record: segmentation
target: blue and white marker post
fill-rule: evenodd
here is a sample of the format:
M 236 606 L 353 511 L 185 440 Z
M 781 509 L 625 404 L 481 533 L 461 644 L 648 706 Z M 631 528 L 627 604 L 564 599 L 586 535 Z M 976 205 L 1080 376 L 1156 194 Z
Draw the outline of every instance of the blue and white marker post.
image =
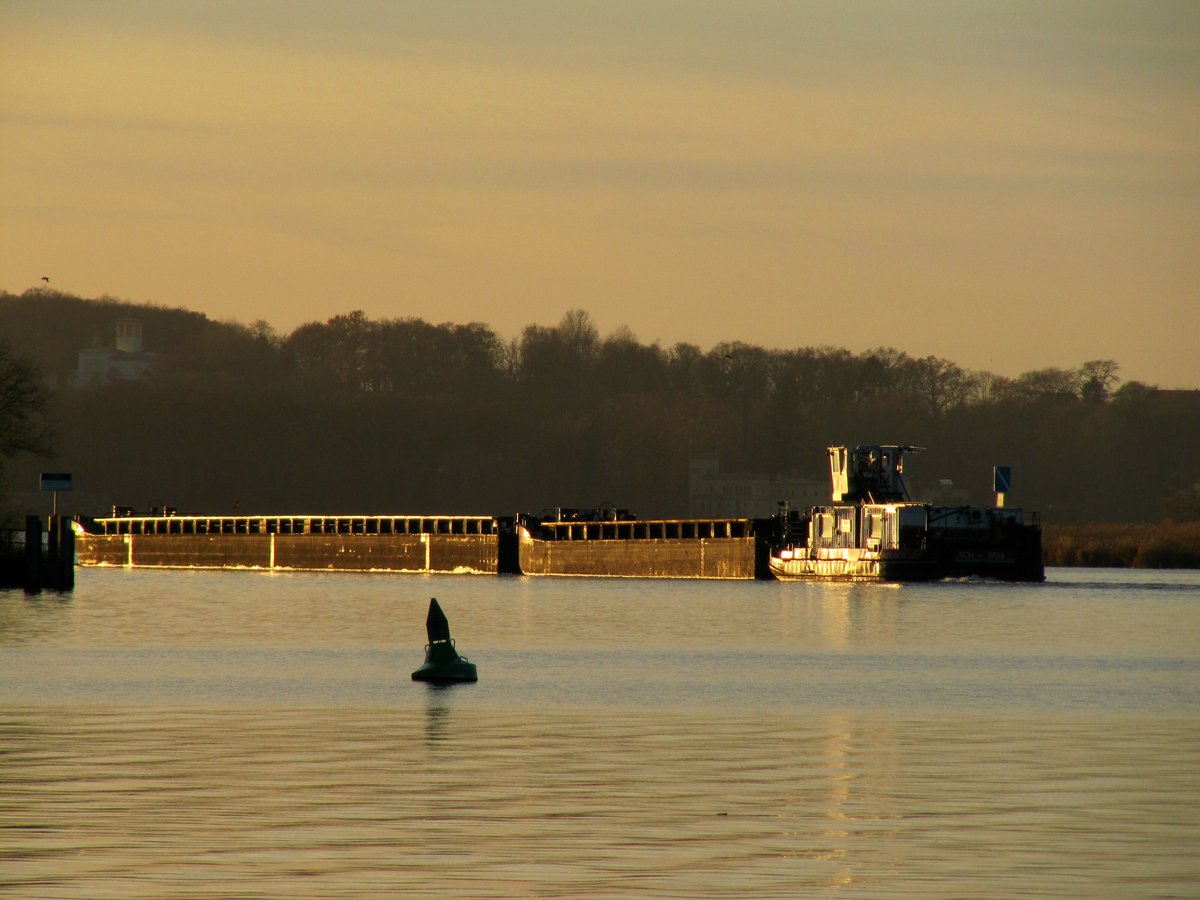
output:
M 1005 504 L 1005 494 L 1011 489 L 1012 475 L 1010 466 L 994 466 L 994 490 L 996 497 L 996 508 L 1004 508 Z
M 58 510 L 58 492 L 62 491 L 67 492 L 72 490 L 72 473 L 50 473 L 42 472 L 40 478 L 40 488 L 42 492 L 53 492 L 52 514 L 57 520 Z

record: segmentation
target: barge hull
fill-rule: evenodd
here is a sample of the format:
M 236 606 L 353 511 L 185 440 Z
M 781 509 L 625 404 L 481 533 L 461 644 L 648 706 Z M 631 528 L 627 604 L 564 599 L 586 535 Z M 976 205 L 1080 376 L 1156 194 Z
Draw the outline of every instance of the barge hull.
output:
M 241 568 L 270 570 L 365 571 L 428 573 L 495 574 L 498 570 L 498 539 L 496 535 L 441 535 L 419 534 L 370 535 L 270 534 L 198 535 L 178 534 L 83 534 L 76 536 L 76 562 L 82 566 L 103 566 L 222 569 Z
M 754 537 L 710 539 L 682 539 L 545 541 L 522 535 L 520 545 L 520 569 L 523 574 L 534 576 L 575 576 L 749 580 L 756 578 L 756 542 Z
M 922 549 L 913 551 L 854 548 L 834 549 L 790 548 L 784 551 L 785 555 L 772 554 L 768 563 L 771 573 L 779 580 L 829 580 L 907 582 L 970 578 L 980 578 L 1014 582 L 1042 582 L 1045 578 L 1040 546 L 1040 528 L 1010 525 L 1002 537 L 989 543 L 985 536 L 941 533 L 927 538 Z
M 932 561 L 916 559 L 892 559 L 882 558 L 876 553 L 855 553 L 851 551 L 843 555 L 820 558 L 797 558 L 783 559 L 772 555 L 769 565 L 772 575 L 779 580 L 821 580 L 897 582 L 937 580 L 944 577 L 942 571 Z

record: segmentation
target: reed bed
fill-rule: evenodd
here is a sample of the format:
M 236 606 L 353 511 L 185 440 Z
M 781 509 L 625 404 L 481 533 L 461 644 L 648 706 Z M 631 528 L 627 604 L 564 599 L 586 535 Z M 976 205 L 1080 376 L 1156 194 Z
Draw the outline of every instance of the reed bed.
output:
M 1168 569 L 1173 568 L 1200 568 L 1200 521 L 1183 522 L 1127 523 L 1043 523 L 1043 558 L 1047 566 L 1119 567 Z

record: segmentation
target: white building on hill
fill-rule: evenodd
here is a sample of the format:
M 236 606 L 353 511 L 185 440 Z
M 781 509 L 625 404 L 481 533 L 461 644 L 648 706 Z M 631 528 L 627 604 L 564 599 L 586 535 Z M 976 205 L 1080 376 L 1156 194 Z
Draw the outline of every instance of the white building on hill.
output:
M 76 385 L 100 385 L 108 383 L 115 379 L 130 380 L 142 378 L 154 370 L 159 353 L 143 351 L 142 323 L 138 319 L 124 318 L 117 321 L 114 347 L 95 347 L 79 350 Z

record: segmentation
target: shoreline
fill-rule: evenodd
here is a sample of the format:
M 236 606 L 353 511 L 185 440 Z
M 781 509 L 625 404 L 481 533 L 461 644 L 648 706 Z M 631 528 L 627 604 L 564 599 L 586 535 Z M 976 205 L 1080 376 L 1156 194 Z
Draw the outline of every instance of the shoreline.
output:
M 1061 567 L 1105 567 L 1159 569 L 1200 569 L 1200 521 L 1143 523 L 1050 523 L 1042 522 L 1043 559 L 1046 566 Z

